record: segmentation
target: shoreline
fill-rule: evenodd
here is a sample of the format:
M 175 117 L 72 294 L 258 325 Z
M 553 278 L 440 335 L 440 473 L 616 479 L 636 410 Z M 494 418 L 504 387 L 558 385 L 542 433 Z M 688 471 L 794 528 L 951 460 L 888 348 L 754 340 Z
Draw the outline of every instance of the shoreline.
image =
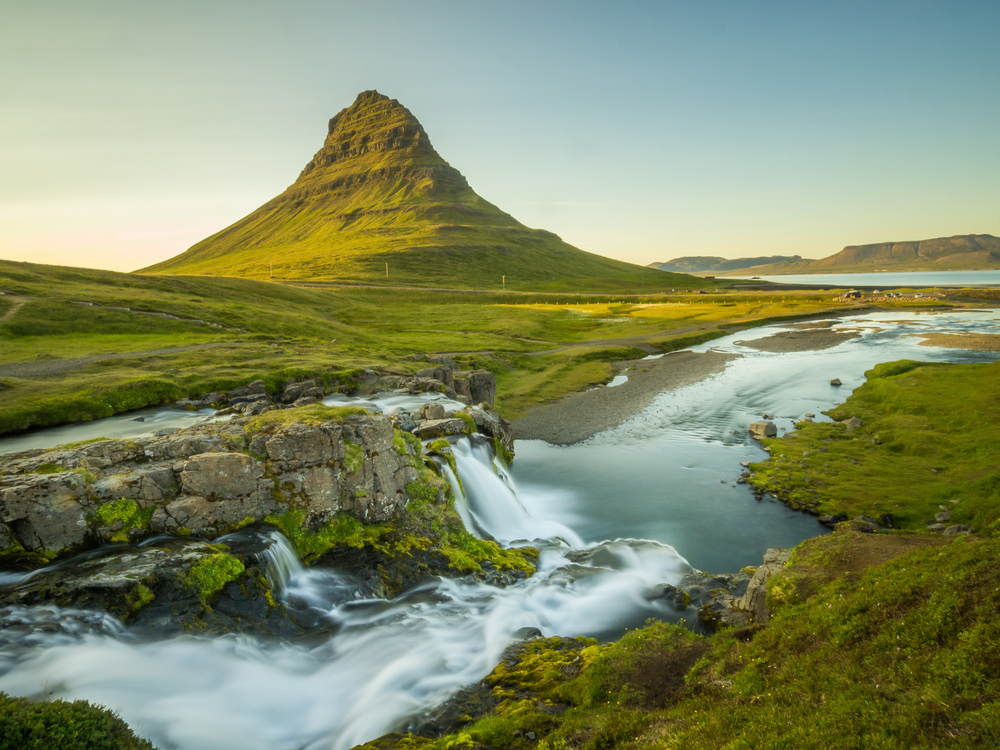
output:
M 603 386 L 565 396 L 552 404 L 534 407 L 528 415 L 513 422 L 515 440 L 540 439 L 554 445 L 566 446 L 574 444 L 619 425 L 642 412 L 660 393 L 694 384 L 723 371 L 730 361 L 739 358 L 743 355 L 712 351 L 699 353 L 684 350 L 667 354 L 656 360 L 629 360 L 618 363 L 621 374 L 629 367 L 627 383 L 612 387 Z

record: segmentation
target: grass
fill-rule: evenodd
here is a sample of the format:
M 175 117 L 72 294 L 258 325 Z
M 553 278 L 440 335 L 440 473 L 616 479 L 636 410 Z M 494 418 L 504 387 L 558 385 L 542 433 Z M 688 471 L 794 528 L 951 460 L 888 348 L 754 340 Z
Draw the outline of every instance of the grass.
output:
M 859 417 L 863 426 L 852 431 L 840 424 L 804 423 L 783 438 L 765 440 L 773 458 L 751 466 L 751 483 L 758 489 L 775 494 L 797 507 L 816 502 L 820 513 L 854 517 L 862 513 L 874 518 L 891 512 L 903 529 L 922 530 L 945 504 L 953 513 L 948 524 L 968 524 L 979 530 L 997 529 L 1000 522 L 1000 453 L 995 426 L 1000 418 L 1000 363 L 956 365 L 903 361 L 882 364 L 866 373 L 867 380 L 845 403 L 828 413 L 836 420 Z
M 95 419 L 128 410 L 232 388 L 263 378 L 273 393 L 291 378 L 317 378 L 322 385 L 349 384 L 366 368 L 381 367 L 405 373 L 421 368 L 407 356 L 448 352 L 497 374 L 501 408 L 512 418 L 536 403 L 609 379 L 613 372 L 607 361 L 620 355 L 585 355 L 596 350 L 625 349 L 633 345 L 587 345 L 591 342 L 635 337 L 668 349 L 719 334 L 721 327 L 774 315 L 805 315 L 831 306 L 826 295 L 650 294 L 625 298 L 566 284 L 574 293 L 480 293 L 333 287 L 313 284 L 294 286 L 241 279 L 138 275 L 0 261 L 0 289 L 30 299 L 0 329 L 0 434 L 42 426 Z M 212 344 L 212 348 L 105 360 L 60 372 L 58 360 L 71 357 L 149 351 L 193 344 Z M 242 328 L 246 333 L 112 310 L 106 307 L 140 309 Z M 16 362 L 56 368 L 51 374 L 17 375 L 2 369 Z M 521 356 L 568 345 L 574 348 L 534 359 Z
M 373 411 L 359 406 L 327 406 L 321 403 L 315 403 L 303 407 L 267 412 L 252 418 L 245 427 L 248 434 L 264 431 L 293 423 L 299 423 L 315 425 L 330 422 L 342 422 L 348 417 L 356 415 L 371 415 Z

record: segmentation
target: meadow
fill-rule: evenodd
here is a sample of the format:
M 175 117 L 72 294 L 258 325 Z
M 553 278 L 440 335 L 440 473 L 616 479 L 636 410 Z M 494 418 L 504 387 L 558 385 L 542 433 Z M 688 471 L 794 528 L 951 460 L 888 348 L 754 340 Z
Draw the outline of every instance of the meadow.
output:
M 498 379 L 498 405 L 503 415 L 513 419 L 532 405 L 612 378 L 614 361 L 674 349 L 724 334 L 726 328 L 845 307 L 830 302 L 830 294 L 770 293 L 746 295 L 715 284 L 707 294 L 690 291 L 648 294 L 641 283 L 627 295 L 591 291 L 585 283 L 572 292 L 478 292 L 275 283 L 232 278 L 151 276 L 0 261 L 0 300 L 7 311 L 0 325 L 0 433 L 95 418 L 233 387 L 262 378 L 274 390 L 291 377 L 322 377 L 369 368 L 405 373 L 423 367 L 411 355 L 448 354 L 464 367 L 490 369 Z M 203 347 L 169 352 L 177 347 Z

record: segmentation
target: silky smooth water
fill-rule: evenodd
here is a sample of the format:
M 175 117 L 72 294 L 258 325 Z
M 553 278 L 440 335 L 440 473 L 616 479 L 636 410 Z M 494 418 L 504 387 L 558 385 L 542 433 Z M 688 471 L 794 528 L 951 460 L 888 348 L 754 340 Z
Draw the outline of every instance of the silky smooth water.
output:
M 335 632 L 327 642 L 315 647 L 243 636 L 145 639 L 108 615 L 47 606 L 0 609 L 0 690 L 16 695 L 90 700 L 108 706 L 161 748 L 267 750 L 347 748 L 393 730 L 400 730 L 461 687 L 487 675 L 520 628 L 537 627 L 544 635 L 588 635 L 609 639 L 653 616 L 673 621 L 685 616 L 656 595 L 665 583 L 678 583 L 691 566 L 724 573 L 759 561 L 765 547 L 790 545 L 823 530 L 812 517 L 792 513 L 779 504 L 756 501 L 746 487 L 734 485 L 742 461 L 765 455 L 746 435 L 747 424 L 767 411 L 786 430 L 806 411 L 818 413 L 845 398 L 874 363 L 905 357 L 928 360 L 987 361 L 998 355 L 922 347 L 907 333 L 944 330 L 997 332 L 1000 316 L 993 311 L 945 314 L 876 313 L 838 321 L 835 326 L 861 328 L 863 336 L 824 351 L 787 354 L 760 353 L 738 343 L 780 331 L 780 326 L 748 331 L 699 346 L 740 353 L 721 374 L 696 385 L 663 395 L 639 416 L 580 445 L 561 448 L 518 440 L 513 468 L 497 467 L 486 440 L 453 440 L 458 476 L 451 476 L 460 512 L 472 531 L 516 545 L 530 543 L 541 548 L 538 574 L 504 589 L 468 581 L 434 580 L 392 601 L 364 599 L 351 579 L 335 570 L 305 569 L 280 534 L 262 557 L 268 577 L 291 607 L 308 608 Z M 845 383 L 839 390 L 828 384 L 836 376 Z

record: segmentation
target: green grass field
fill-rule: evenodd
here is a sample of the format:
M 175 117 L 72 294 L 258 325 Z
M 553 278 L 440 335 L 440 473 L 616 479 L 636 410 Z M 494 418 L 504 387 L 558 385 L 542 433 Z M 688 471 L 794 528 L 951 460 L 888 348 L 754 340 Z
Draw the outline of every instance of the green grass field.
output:
M 720 325 L 744 326 L 763 319 L 801 315 L 833 307 L 826 295 L 792 294 L 735 295 L 714 287 L 712 293 L 616 294 L 591 289 L 586 282 L 554 292 L 475 292 L 284 284 L 232 278 L 151 276 L 0 261 L 0 299 L 9 309 L 21 305 L 0 327 L 0 385 L 6 397 L 0 405 L 0 433 L 84 420 L 236 386 L 262 377 L 277 389 L 285 379 L 377 367 L 410 373 L 420 365 L 405 358 L 413 354 L 450 354 L 471 366 L 488 368 L 498 376 L 498 405 L 512 419 L 533 405 L 609 379 L 621 352 L 595 357 L 593 351 L 610 349 L 605 342 L 623 339 L 619 349 L 641 341 L 662 352 L 721 335 Z M 105 360 L 59 370 L 60 360 L 126 353 L 139 353 L 190 345 L 209 345 L 213 348 Z M 27 363 L 44 368 L 20 377 L 1 368 Z M 140 313 L 167 313 L 173 320 Z M 557 349 L 540 357 L 523 356 Z

